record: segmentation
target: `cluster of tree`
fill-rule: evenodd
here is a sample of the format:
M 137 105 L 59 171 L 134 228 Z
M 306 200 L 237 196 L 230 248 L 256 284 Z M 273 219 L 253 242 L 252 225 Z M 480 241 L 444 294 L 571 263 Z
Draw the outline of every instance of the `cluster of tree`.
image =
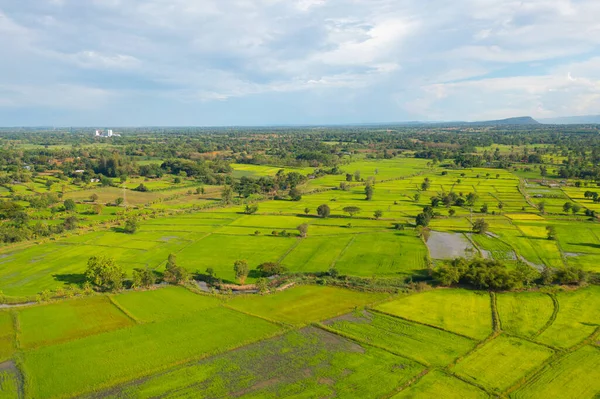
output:
M 433 276 L 443 285 L 448 286 L 456 284 L 462 284 L 472 286 L 479 289 L 504 290 L 509 290 L 528 286 L 534 282 L 541 284 L 550 284 L 554 283 L 565 284 L 580 284 L 586 281 L 587 275 L 582 269 L 575 267 L 566 267 L 559 269 L 544 268 L 541 273 L 524 263 L 519 261 L 515 269 L 509 269 L 504 263 L 494 260 L 478 259 L 467 260 L 463 258 L 458 258 L 438 266 L 434 271 Z

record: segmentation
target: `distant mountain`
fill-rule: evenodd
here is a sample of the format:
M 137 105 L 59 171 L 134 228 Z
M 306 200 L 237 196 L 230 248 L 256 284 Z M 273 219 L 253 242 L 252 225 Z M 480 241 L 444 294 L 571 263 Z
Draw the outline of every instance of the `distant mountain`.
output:
M 472 122 L 468 124 L 477 125 L 493 126 L 502 125 L 539 125 L 540 123 L 531 117 L 527 116 L 522 117 L 516 117 L 498 120 L 486 121 Z
M 600 115 L 588 115 L 586 116 L 570 116 L 566 117 L 550 118 L 540 119 L 540 122 L 546 124 L 600 124 Z

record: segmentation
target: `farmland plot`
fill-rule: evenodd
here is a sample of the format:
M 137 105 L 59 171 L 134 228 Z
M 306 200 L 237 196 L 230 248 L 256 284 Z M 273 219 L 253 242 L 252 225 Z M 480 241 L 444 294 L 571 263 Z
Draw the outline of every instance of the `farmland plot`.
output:
M 460 361 L 452 370 L 458 374 L 472 381 L 490 388 L 498 393 L 508 388 L 532 371 L 553 355 L 553 351 L 543 346 L 512 337 L 499 336 L 486 344 Z
M 554 304 L 552 300 L 548 295 L 536 292 L 525 292 L 521 293 L 504 293 L 496 295 L 499 316 L 503 330 L 513 334 L 529 338 L 533 337 L 546 326 L 553 314 Z
M 490 396 L 482 390 L 459 379 L 448 375 L 441 371 L 437 370 L 433 370 L 419 380 L 419 381 L 405 389 L 393 397 L 393 399 L 428 399 L 434 397 L 440 399 L 485 399 Z
M 293 397 L 352 397 L 361 398 L 385 396 L 417 375 L 424 368 L 412 361 L 369 346 L 361 346 L 353 342 L 318 329 L 309 328 L 291 332 L 283 336 L 253 344 L 232 352 L 178 368 L 107 392 L 94 397 L 117 398 L 166 398 L 183 397 L 206 398 L 229 397 L 268 398 Z
M 27 376 L 28 396 L 50 398 L 78 395 L 108 387 L 160 371 L 165 368 L 237 347 L 276 334 L 280 329 L 268 322 L 226 309 L 216 307 L 188 317 L 134 326 L 68 342 L 24 352 L 23 357 L 23 368 Z
M 422 323 L 432 325 L 453 332 L 477 339 L 485 339 L 492 331 L 492 324 L 490 298 L 487 293 L 469 291 L 465 290 L 435 290 L 412 295 L 379 305 L 375 308 L 380 311 Z
M 15 350 L 13 319 L 11 313 L 8 311 L 0 311 L 0 362 L 4 361 L 11 357 Z
M 556 362 L 546 366 L 542 372 L 521 389 L 510 397 L 521 399 L 542 399 L 554 397 L 568 399 L 590 399 L 597 398 L 600 391 L 600 349 L 589 346 L 584 346 L 574 352 L 567 354 Z
M 362 313 L 346 315 L 326 323 L 329 327 L 378 346 L 387 348 L 391 351 L 419 361 L 426 364 L 445 366 L 474 347 L 476 341 L 437 329 L 381 314 L 367 311 Z

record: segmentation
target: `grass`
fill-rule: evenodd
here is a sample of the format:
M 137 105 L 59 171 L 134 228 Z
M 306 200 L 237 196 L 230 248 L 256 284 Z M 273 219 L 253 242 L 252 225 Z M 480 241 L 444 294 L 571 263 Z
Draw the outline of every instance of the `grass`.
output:
M 8 311 L 0 311 L 0 362 L 9 359 L 13 354 L 15 350 L 14 333 L 13 321 L 12 314 Z
M 300 241 L 300 242 L 290 253 L 286 255 L 282 262 L 290 271 L 312 272 L 325 271 L 329 269 L 353 238 L 353 235 L 339 235 L 337 236 L 325 236 L 309 237 Z
M 167 320 L 162 322 L 138 325 L 69 342 L 24 352 L 23 357 L 23 367 L 27 376 L 26 387 L 28 397 L 52 398 L 79 395 L 154 373 L 171 366 L 243 345 L 277 333 L 278 327 L 265 321 L 223 308 L 215 308 L 184 318 Z
M 361 234 L 356 237 L 335 264 L 336 269 L 342 274 L 363 276 L 382 275 L 392 276 L 403 275 L 411 275 L 426 268 L 425 257 L 427 253 L 426 247 L 416 235 L 384 233 L 377 234 Z
M 434 290 L 404 297 L 379 305 L 375 309 L 394 315 L 422 323 L 431 325 L 476 339 L 485 339 L 492 331 L 492 321 L 490 299 L 488 293 L 463 290 Z
M 86 298 L 77 299 L 46 305 L 29 307 L 19 311 L 18 315 L 20 328 L 18 337 L 21 348 L 32 348 L 59 343 L 132 325 L 132 321 L 109 301 L 107 296 L 94 296 Z
M 557 294 L 557 299 L 559 303 L 559 311 L 553 324 L 536 339 L 541 342 L 558 347 L 567 348 L 572 346 L 582 341 L 594 332 L 600 323 L 600 286 L 590 286 L 590 287 L 571 292 L 563 292 Z
M 392 397 L 394 399 L 428 399 L 434 397 L 440 399 L 484 399 L 490 396 L 482 390 L 459 379 L 448 375 L 441 371 L 437 370 L 433 370 L 420 379 L 414 384 Z
M 502 325 L 502 329 L 510 333 L 530 338 L 536 335 L 546 324 L 550 319 L 553 313 L 554 304 L 552 300 L 548 295 L 536 292 L 525 292 L 521 293 L 504 293 L 496 295 L 498 311 Z
M 546 347 L 513 337 L 499 336 L 464 358 L 454 367 L 453 371 L 469 380 L 487 387 L 498 393 L 510 387 L 547 360 L 554 352 Z
M 600 349 L 589 346 L 585 346 L 566 355 L 556 362 L 546 366 L 543 371 L 522 388 L 510 397 L 521 399 L 542 399 L 555 397 L 565 399 L 592 399 L 597 398 L 600 391 Z
M 12 399 L 20 397 L 19 386 L 19 381 L 17 375 L 10 369 L 0 369 L 0 399 Z
M 328 323 L 329 327 L 358 338 L 372 344 L 389 349 L 394 353 L 400 354 L 426 364 L 440 366 L 445 366 L 474 347 L 475 342 L 467 338 L 430 327 L 408 322 L 404 320 L 376 313 L 365 312 L 352 315 L 343 316 Z
M 350 311 L 356 308 L 379 301 L 387 297 L 387 294 L 364 293 L 333 287 L 307 286 L 299 286 L 274 294 L 263 296 L 243 296 L 235 298 L 228 302 L 228 306 L 238 310 L 272 320 L 298 325 L 324 320 Z
M 238 397 L 259 398 L 304 397 L 344 397 L 348 398 L 383 397 L 415 377 L 423 368 L 414 362 L 373 347 L 359 345 L 353 342 L 318 329 L 310 328 L 291 332 L 282 336 L 244 347 L 239 350 L 174 369 L 169 372 L 123 386 L 111 391 L 107 398 L 121 398 L 125 397 L 146 398 L 165 397 L 176 393 L 179 397 L 210 398 Z
M 137 320 L 144 322 L 154 322 L 181 317 L 219 306 L 221 301 L 215 297 L 195 294 L 184 288 L 170 286 L 154 290 L 138 292 L 129 292 L 114 296 L 112 300 L 116 303 Z

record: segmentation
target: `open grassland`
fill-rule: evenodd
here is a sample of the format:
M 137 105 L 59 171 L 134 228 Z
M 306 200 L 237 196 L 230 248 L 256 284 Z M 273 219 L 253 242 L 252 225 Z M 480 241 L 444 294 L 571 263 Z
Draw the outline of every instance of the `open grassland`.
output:
M 14 342 L 15 334 L 13 324 L 13 317 L 10 312 L 5 310 L 6 311 L 0 311 L 0 362 L 4 361 L 11 357 L 15 350 L 15 340 Z
M 395 399 L 428 399 L 434 397 L 440 399 L 485 399 L 490 396 L 484 391 L 457 378 L 450 376 L 439 370 L 433 370 L 420 379 L 414 384 L 403 390 L 392 398 Z
M 492 332 L 492 320 L 490 298 L 487 293 L 462 290 L 436 290 L 403 297 L 377 306 L 377 310 L 418 322 L 435 326 L 453 332 L 477 339 L 483 339 Z
M 310 398 L 341 397 L 352 398 L 384 397 L 416 376 L 423 368 L 416 363 L 373 347 L 359 345 L 351 341 L 318 329 L 310 328 L 296 331 L 219 356 L 169 371 L 163 374 L 118 388 L 96 397 L 115 398 L 172 398 L 176 397 L 203 398 L 241 397 L 256 398 L 302 397 Z
M 529 338 L 533 337 L 545 327 L 552 317 L 554 308 L 554 304 L 550 296 L 542 293 L 534 292 L 523 292 L 521 293 L 503 293 L 496 296 L 497 300 L 497 306 L 501 324 L 503 330 L 513 334 Z
M 23 352 L 23 368 L 27 376 L 26 389 L 28 396 L 50 398 L 69 396 L 85 393 L 151 374 L 165 368 L 220 352 L 270 336 L 278 332 L 279 328 L 271 323 L 224 308 L 215 308 L 181 318 L 134 326 L 69 342 Z
M 153 322 L 182 317 L 208 309 L 219 306 L 221 302 L 218 298 L 205 295 L 199 295 L 181 287 L 168 286 L 160 289 L 140 292 L 129 292 L 115 296 L 111 299 L 117 304 L 126 312 L 134 318 L 142 322 Z
M 549 364 L 529 383 L 518 391 L 511 395 L 511 397 L 521 399 L 540 399 L 553 398 L 576 399 L 592 399 L 597 398 L 600 391 L 600 349 L 589 346 L 584 346 L 579 349 L 562 357 L 556 362 Z
M 325 323 L 331 328 L 377 346 L 386 348 L 393 352 L 429 365 L 444 366 L 450 363 L 455 359 L 463 355 L 474 347 L 475 341 L 448 332 L 385 315 L 367 311 L 344 316 Z
M 551 349 L 520 339 L 513 337 L 499 336 L 485 344 L 459 362 L 452 370 L 467 379 L 491 389 L 498 393 L 510 387 L 538 367 L 554 353 Z
M 359 292 L 333 287 L 309 286 L 299 286 L 267 296 L 241 296 L 228 301 L 227 306 L 243 312 L 253 314 L 271 320 L 300 325 L 327 319 L 382 300 L 388 297 L 388 294 L 367 293 Z
M 536 339 L 541 342 L 557 347 L 568 348 L 582 341 L 593 333 L 600 325 L 600 286 L 590 286 L 590 287 L 571 292 L 561 292 L 556 295 L 559 305 L 559 311 L 553 324 Z
M 21 348 L 33 348 L 67 341 L 129 326 L 135 323 L 110 302 L 109 298 L 105 296 L 94 296 L 86 298 L 75 299 L 47 305 L 29 307 L 18 311 L 18 317 L 20 329 L 18 337 Z

